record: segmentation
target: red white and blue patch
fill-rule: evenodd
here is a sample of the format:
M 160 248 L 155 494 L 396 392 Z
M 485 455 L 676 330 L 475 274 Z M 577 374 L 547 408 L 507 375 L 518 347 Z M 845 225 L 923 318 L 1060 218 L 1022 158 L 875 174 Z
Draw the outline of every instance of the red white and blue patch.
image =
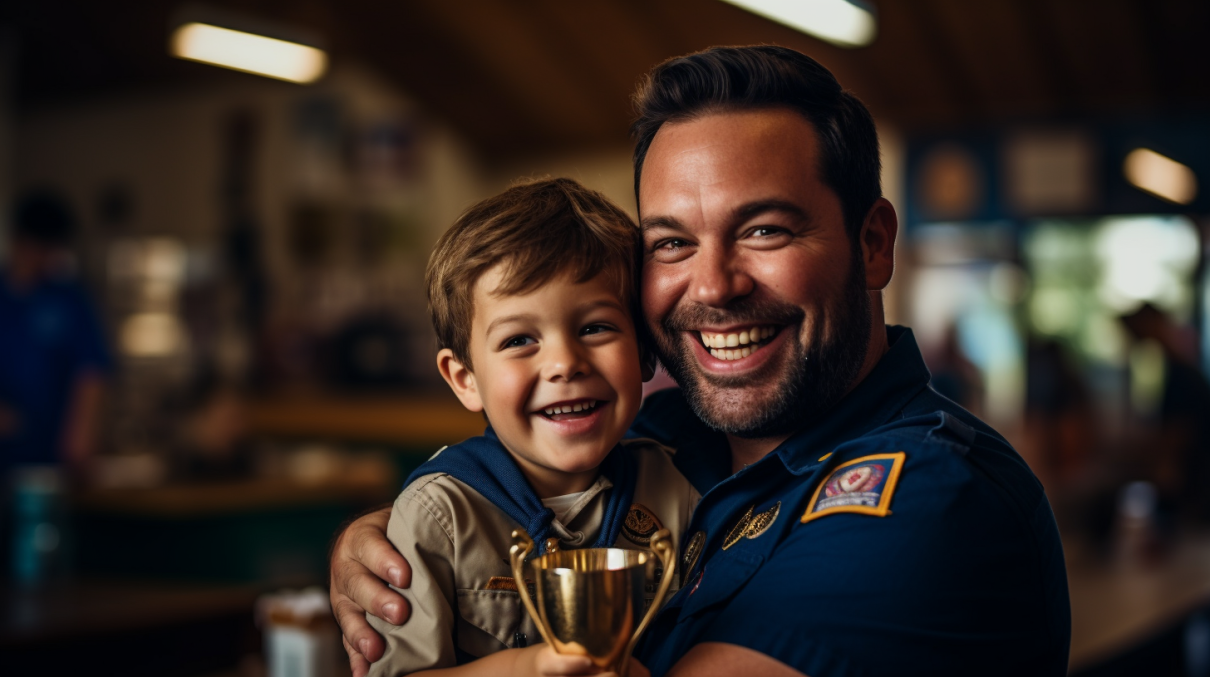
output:
M 882 516 L 890 514 L 890 503 L 906 457 L 904 451 L 862 457 L 838 466 L 816 489 L 801 519 L 802 523 L 830 514 L 841 513 L 853 513 Z

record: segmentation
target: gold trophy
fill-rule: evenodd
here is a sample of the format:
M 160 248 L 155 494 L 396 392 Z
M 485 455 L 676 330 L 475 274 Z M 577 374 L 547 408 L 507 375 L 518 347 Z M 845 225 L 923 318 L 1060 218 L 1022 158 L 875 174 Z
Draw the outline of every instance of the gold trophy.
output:
M 525 582 L 524 567 L 526 558 L 534 549 L 534 541 L 522 528 L 512 531 L 511 564 L 521 599 L 544 639 L 557 653 L 588 656 L 599 668 L 625 677 L 631 654 L 640 636 L 664 601 L 675 573 L 676 549 L 668 529 L 661 529 L 651 537 L 651 551 L 605 548 L 559 551 L 556 539 L 547 539 L 547 553 L 531 561 L 536 602 L 530 596 Z M 651 607 L 643 614 L 644 592 L 648 569 L 657 555 L 663 567 L 663 573 Z

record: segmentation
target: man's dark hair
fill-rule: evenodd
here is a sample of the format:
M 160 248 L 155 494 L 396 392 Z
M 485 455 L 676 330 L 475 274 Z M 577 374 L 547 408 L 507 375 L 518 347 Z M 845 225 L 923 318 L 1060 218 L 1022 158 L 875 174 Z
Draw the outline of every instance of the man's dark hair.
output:
M 52 246 L 60 246 L 68 244 L 74 234 L 76 225 L 75 218 L 67 201 L 57 193 L 49 190 L 41 189 L 26 193 L 17 200 L 13 212 L 12 227 L 15 238 Z
M 838 194 L 843 210 L 847 232 L 855 244 L 867 211 L 881 195 L 879 147 L 875 125 L 866 107 L 851 93 L 843 90 L 831 72 L 810 57 L 783 47 L 764 45 L 743 47 L 718 47 L 666 61 L 653 69 L 641 83 L 633 98 L 637 116 L 630 130 L 634 139 L 635 194 L 637 200 L 644 158 L 653 139 L 663 123 L 689 120 L 711 113 L 784 107 L 797 111 L 812 123 L 820 142 L 822 165 L 820 169 L 822 180 Z

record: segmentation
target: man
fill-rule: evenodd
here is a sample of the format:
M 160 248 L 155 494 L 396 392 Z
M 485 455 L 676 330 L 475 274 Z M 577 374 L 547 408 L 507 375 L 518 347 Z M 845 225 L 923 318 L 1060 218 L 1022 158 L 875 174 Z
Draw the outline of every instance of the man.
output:
M 654 346 L 682 389 L 656 394 L 644 406 L 634 431 L 677 447 L 678 466 L 704 494 L 682 545 L 684 587 L 657 616 L 635 656 L 656 674 L 848 675 L 853 674 L 1065 674 L 1070 621 L 1061 545 L 1043 489 L 1003 437 L 928 387 L 929 376 L 909 330 L 884 326 L 880 291 L 890 282 L 897 222 L 893 207 L 880 196 L 877 137 L 868 111 L 819 64 L 792 50 L 765 46 L 708 50 L 656 66 L 636 96 L 636 186 L 645 250 L 642 278 L 643 309 Z M 356 521 L 335 543 L 331 594 L 356 674 L 379 654 L 381 643 L 364 622 L 363 611 L 403 620 L 402 600 L 377 579 L 407 585 L 407 565 L 382 537 L 385 511 Z
M 91 302 L 83 288 L 65 271 L 64 259 L 76 222 L 66 202 L 54 192 L 34 191 L 19 199 L 13 212 L 11 249 L 5 270 L 0 271 L 0 476 L 13 465 L 61 463 L 76 470 L 87 461 L 95 446 L 106 375 L 111 367 L 103 332 Z

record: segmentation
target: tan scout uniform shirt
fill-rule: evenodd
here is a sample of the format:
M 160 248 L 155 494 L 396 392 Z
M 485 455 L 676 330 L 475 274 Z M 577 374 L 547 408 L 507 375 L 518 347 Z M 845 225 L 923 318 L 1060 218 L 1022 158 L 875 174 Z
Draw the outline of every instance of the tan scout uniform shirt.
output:
M 515 633 L 524 633 L 530 645 L 543 641 L 515 590 L 509 558 L 511 531 L 520 526 L 476 491 L 447 474 L 439 473 L 418 477 L 396 500 L 387 530 L 388 538 L 412 566 L 411 587 L 400 591 L 412 607 L 411 617 L 401 626 L 393 626 L 367 613 L 367 619 L 386 639 L 386 655 L 371 666 L 370 677 L 386 676 L 457 665 L 456 649 L 477 658 L 513 646 Z M 638 464 L 634 503 L 614 547 L 644 550 L 651 534 L 661 526 L 668 528 L 678 546 L 699 495 L 672 464 L 672 451 L 649 440 L 624 441 L 625 450 L 636 455 Z M 612 483 L 601 475 L 566 513 L 566 523 L 554 522 L 553 531 L 564 549 L 583 547 L 596 542 Z M 675 592 L 680 578 L 676 575 L 670 591 Z

